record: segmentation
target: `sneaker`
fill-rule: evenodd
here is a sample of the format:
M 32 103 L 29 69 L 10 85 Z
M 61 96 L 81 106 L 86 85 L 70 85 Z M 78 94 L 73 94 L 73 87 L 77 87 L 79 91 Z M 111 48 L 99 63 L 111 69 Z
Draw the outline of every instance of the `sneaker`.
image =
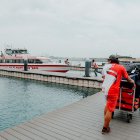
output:
M 107 127 L 103 127 L 102 132 L 102 134 L 109 133 L 110 131 L 110 127 L 106 128 Z

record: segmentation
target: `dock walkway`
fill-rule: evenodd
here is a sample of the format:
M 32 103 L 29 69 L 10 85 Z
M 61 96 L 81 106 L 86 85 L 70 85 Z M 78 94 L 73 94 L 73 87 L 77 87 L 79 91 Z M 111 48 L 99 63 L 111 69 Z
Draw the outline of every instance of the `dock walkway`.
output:
M 111 131 L 110 133 L 105 135 L 101 134 L 101 131 L 103 123 L 103 114 L 104 102 L 104 98 L 102 93 L 97 93 L 97 94 L 90 96 L 75 103 L 65 107 L 38 117 L 37 117 L 32 120 L 19 125 L 12 128 L 7 129 L 1 132 L 0 133 L 0 140 L 140 140 L 140 111 L 136 111 L 133 115 L 133 120 L 129 123 L 126 122 L 126 114 L 120 112 L 116 110 L 115 113 L 114 118 L 111 123 L 110 128 L 111 126 Z

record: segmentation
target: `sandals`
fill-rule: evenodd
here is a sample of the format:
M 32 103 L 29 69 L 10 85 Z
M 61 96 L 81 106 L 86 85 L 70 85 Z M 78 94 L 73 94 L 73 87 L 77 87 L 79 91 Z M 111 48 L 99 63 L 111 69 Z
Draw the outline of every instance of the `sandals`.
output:
M 106 128 L 107 127 L 103 127 L 102 132 L 102 134 L 109 133 L 110 131 L 110 127 Z

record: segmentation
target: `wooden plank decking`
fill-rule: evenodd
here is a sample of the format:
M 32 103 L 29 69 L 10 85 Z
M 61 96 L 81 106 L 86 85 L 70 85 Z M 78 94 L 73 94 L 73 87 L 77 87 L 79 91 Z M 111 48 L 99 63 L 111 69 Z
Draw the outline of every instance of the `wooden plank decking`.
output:
M 109 134 L 103 135 L 102 136 L 101 131 L 103 123 L 103 117 L 104 99 L 103 94 L 99 93 L 98 93 L 94 95 L 86 98 L 71 105 L 65 107 L 61 109 L 57 110 L 36 118 L 23 124 L 14 127 L 0 132 L 0 140 L 140 140 L 140 112 L 136 111 L 133 115 L 133 119 L 132 119 L 131 123 L 127 123 L 126 120 L 126 114 L 120 112 L 116 110 L 114 118 L 111 123 L 111 131 Z

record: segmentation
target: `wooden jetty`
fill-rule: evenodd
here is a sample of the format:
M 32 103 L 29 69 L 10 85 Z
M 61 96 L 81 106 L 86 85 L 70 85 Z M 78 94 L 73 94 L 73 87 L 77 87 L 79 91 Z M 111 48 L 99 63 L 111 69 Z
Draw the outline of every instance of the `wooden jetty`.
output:
M 111 122 L 110 126 L 112 131 L 108 134 L 104 134 L 106 135 L 101 134 L 101 130 L 103 125 L 103 115 L 104 101 L 104 97 L 102 93 L 97 93 L 97 94 L 90 96 L 70 105 L 63 107 L 65 108 L 59 109 L 54 111 L 35 118 L 29 121 L 19 125 L 12 128 L 7 129 L 1 132 L 0 133 L 0 140 L 139 140 L 140 138 L 140 111 L 136 111 L 133 115 L 133 120 L 129 123 L 126 122 L 126 114 L 122 113 L 117 110 L 115 112 L 114 118 Z

